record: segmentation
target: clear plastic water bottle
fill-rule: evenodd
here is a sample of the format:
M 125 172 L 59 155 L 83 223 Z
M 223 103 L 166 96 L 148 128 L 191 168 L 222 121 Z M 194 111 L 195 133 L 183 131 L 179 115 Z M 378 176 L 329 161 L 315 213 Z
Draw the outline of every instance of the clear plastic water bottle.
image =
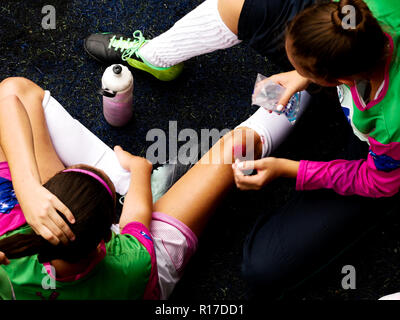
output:
M 266 77 L 258 73 L 254 89 L 254 93 L 252 97 L 252 104 L 260 106 L 264 108 L 269 111 L 273 111 L 279 113 L 284 113 L 287 117 L 290 122 L 293 123 L 295 122 L 298 112 L 300 108 L 300 93 L 298 92 L 293 95 L 284 109 L 279 109 L 278 103 L 280 99 L 284 93 L 286 89 L 282 86 L 272 81 L 266 81 L 261 83 Z
M 282 112 L 283 113 L 287 116 L 288 120 L 293 123 L 296 121 L 298 110 L 299 112 L 300 106 L 300 98 L 301 96 L 299 92 L 298 92 L 294 94 L 289 101 L 286 107 Z

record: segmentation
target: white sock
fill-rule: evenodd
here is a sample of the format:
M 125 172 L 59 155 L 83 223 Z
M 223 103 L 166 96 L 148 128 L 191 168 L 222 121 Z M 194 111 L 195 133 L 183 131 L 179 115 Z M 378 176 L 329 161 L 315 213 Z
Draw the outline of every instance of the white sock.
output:
M 116 188 L 116 192 L 122 195 L 126 194 L 128 190 L 130 182 L 130 173 L 122 168 L 113 150 L 104 143 L 77 120 L 75 119 L 51 96 L 49 91 L 45 91 L 45 96 L 43 102 L 44 113 L 51 140 L 58 156 L 65 166 L 69 166 L 77 164 L 84 164 L 93 166 L 104 171 L 109 177 Z
M 219 15 L 218 6 L 218 0 L 207 0 L 200 5 L 174 24 L 172 28 L 145 44 L 138 52 L 143 59 L 152 64 L 159 67 L 169 67 L 196 56 L 231 47 L 241 42 L 238 38 L 224 23 Z
M 261 137 L 262 143 L 262 158 L 269 156 L 286 138 L 289 134 L 294 126 L 284 114 L 278 114 L 274 112 L 270 113 L 264 108 L 260 107 L 253 115 L 235 128 L 242 127 L 247 127 L 254 130 Z M 302 114 L 308 105 L 309 104 L 310 96 L 305 90 L 300 93 L 300 107 L 295 119 L 299 119 Z
M 399 292 L 397 293 L 396 293 L 384 296 L 378 299 L 379 300 L 400 300 L 400 292 Z

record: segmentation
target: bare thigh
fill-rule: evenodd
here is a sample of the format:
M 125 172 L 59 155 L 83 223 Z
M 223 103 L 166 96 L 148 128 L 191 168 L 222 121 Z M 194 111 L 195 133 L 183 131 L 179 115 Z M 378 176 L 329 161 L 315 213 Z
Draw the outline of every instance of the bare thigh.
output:
M 44 96 L 44 90 L 28 79 L 14 77 L 16 78 L 7 78 L 0 83 L 0 99 L 1 99 L 9 95 L 16 95 L 23 104 L 29 117 L 32 129 L 34 143 L 35 155 L 42 183 L 45 182 L 59 171 L 65 168 L 55 151 L 50 137 L 45 119 L 42 103 Z M 7 161 L 3 151 L 0 146 L 0 161 Z
M 222 20 L 232 32 L 238 35 L 238 27 L 239 19 L 245 0 L 218 0 L 218 10 Z

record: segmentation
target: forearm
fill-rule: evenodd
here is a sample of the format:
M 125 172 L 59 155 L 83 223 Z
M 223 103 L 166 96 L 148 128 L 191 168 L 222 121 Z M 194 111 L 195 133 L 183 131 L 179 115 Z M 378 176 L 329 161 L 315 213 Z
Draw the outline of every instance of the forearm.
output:
M 344 195 L 357 195 L 376 198 L 381 197 L 390 197 L 398 193 L 400 186 L 400 168 L 387 171 L 379 170 L 376 166 L 370 153 L 367 160 L 363 159 L 359 160 L 344 160 L 340 159 L 327 162 L 305 161 L 301 161 L 296 186 L 297 190 L 332 189 L 339 194 Z
M 10 96 L 0 101 L 0 145 L 7 159 L 13 180 L 14 188 L 17 193 L 20 186 L 32 181 L 40 182 L 40 177 L 35 157 L 32 130 L 28 114 L 20 100 L 15 96 Z
M 119 224 L 121 230 L 129 223 L 135 221 L 142 223 L 147 227 L 149 227 L 152 217 L 153 206 L 151 188 L 151 170 L 145 170 L 131 169 L 131 181 L 128 192 L 125 197 L 124 204 Z
M 276 159 L 278 168 L 279 168 L 281 177 L 292 178 L 297 178 L 300 162 L 281 158 L 277 158 L 279 159 Z

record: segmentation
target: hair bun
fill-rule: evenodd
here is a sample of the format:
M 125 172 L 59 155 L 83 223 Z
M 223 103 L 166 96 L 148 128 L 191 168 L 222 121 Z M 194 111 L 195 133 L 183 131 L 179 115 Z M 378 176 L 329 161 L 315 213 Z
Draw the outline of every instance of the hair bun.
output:
M 364 28 L 367 14 L 371 14 L 368 7 L 363 0 L 340 0 L 337 4 L 337 9 L 332 12 L 331 17 L 333 25 L 342 31 L 347 32 L 355 31 L 356 32 Z M 349 15 L 355 15 L 352 17 Z
M 332 11 L 331 18 L 334 25 L 334 26 L 342 29 L 342 26 L 343 16 L 341 12 L 341 9 L 338 5 L 338 8 L 336 10 Z

